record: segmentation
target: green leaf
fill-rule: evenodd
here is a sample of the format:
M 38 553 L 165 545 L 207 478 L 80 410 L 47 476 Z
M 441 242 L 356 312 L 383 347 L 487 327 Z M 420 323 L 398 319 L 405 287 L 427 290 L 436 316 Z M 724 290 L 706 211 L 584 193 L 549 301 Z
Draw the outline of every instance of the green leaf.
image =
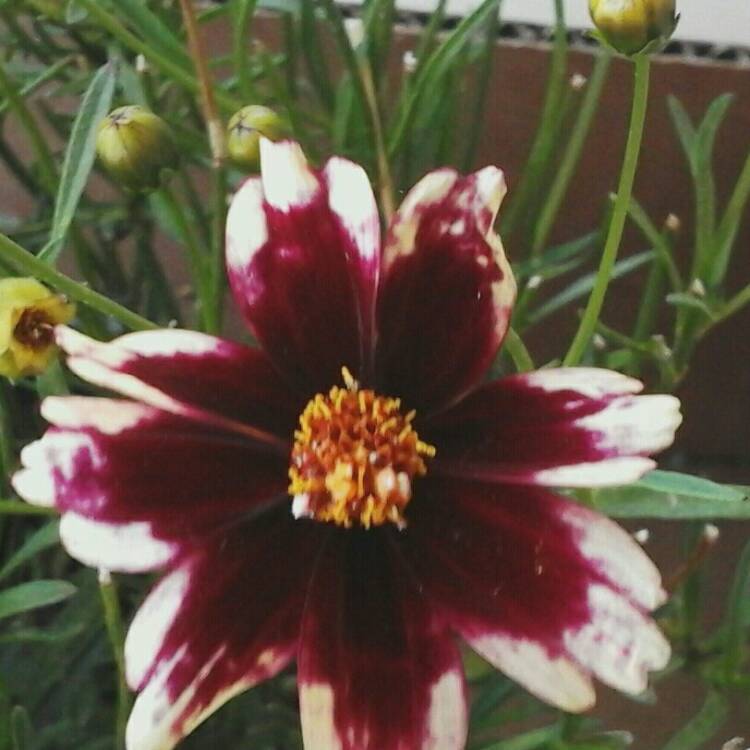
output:
M 491 11 L 497 12 L 499 0 L 484 0 L 473 12 L 463 18 L 451 35 L 430 55 L 416 79 L 413 86 L 407 90 L 396 121 L 388 137 L 388 154 L 394 156 L 400 148 L 416 113 L 418 104 L 423 95 L 428 95 L 435 84 L 449 69 L 466 44 L 483 24 Z
M 0 591 L 0 619 L 12 616 L 60 602 L 75 594 L 77 588 L 67 581 L 57 580 L 37 580 Z
M 84 96 L 73 126 L 69 143 L 67 147 L 57 194 L 49 244 L 39 253 L 39 258 L 53 264 L 59 255 L 66 235 L 74 216 L 95 160 L 95 142 L 98 126 L 110 109 L 115 83 L 115 69 L 113 64 L 107 63 L 94 76 Z
M 178 37 L 162 20 L 157 14 L 150 10 L 142 0 L 117 0 L 110 3 L 111 8 L 133 29 L 137 32 L 142 39 L 161 54 L 165 55 L 189 71 L 191 70 L 189 56 L 186 52 L 185 47 Z
M 724 724 L 729 714 L 729 705 L 727 699 L 718 692 L 711 690 L 707 695 L 705 702 L 697 714 L 664 745 L 663 750 L 694 750 L 701 747 L 716 734 Z
M 695 128 L 688 114 L 679 100 L 675 97 L 670 95 L 667 99 L 669 112 L 684 152 L 690 164 L 692 171 L 694 162 L 693 157 L 696 134 Z
M 33 729 L 31 723 L 28 713 L 22 706 L 15 706 L 12 711 L 10 720 L 11 726 L 12 746 L 13 750 L 31 750 Z
M 553 313 L 578 299 L 582 298 L 590 293 L 593 288 L 596 278 L 596 273 L 591 273 L 582 277 L 529 314 L 528 319 L 529 325 L 539 322 Z M 616 280 L 634 271 L 650 262 L 655 256 L 654 251 L 644 251 L 616 263 L 612 275 L 612 280 Z
M 595 507 L 607 515 L 616 518 L 698 519 L 702 520 L 726 518 L 750 519 L 750 488 L 721 485 L 702 478 L 671 472 L 653 471 L 638 482 L 625 487 L 605 488 L 593 491 L 592 497 Z
M 637 484 L 637 486 L 657 492 L 681 495 L 689 495 L 693 497 L 714 502 L 739 502 L 747 499 L 747 494 L 733 486 L 723 485 L 701 477 L 671 471 L 655 470 L 645 475 Z
M 707 303 L 705 299 L 690 293 L 677 292 L 675 293 L 670 293 L 666 298 L 667 303 L 679 307 L 687 308 L 698 311 L 709 320 L 714 322 L 718 320 L 720 316 L 718 312 L 712 309 Z
M 59 522 L 55 520 L 44 525 L 29 537 L 25 542 L 10 558 L 0 570 L 0 580 L 6 578 L 12 573 L 22 566 L 41 552 L 59 543 Z

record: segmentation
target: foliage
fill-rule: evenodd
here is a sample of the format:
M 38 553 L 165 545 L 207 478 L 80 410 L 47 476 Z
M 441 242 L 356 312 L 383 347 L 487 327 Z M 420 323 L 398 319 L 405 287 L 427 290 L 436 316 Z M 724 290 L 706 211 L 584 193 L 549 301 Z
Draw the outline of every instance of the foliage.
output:
M 239 171 L 214 159 L 198 97 L 204 85 L 187 46 L 178 2 L 171 0 L 1 0 L 0 5 L 0 160 L 33 207 L 24 217 L 0 213 L 0 275 L 33 275 L 80 302 L 76 326 L 97 338 L 109 338 L 128 329 L 175 324 L 212 331 L 220 330 L 223 307 L 222 240 L 226 193 L 243 178 Z M 199 29 L 223 39 L 210 61 L 216 105 L 223 121 L 248 103 L 274 108 L 314 160 L 338 152 L 364 164 L 378 187 L 382 209 L 428 168 L 446 164 L 469 170 L 481 133 L 501 0 L 485 0 L 457 24 L 445 24 L 446 3 L 441 0 L 415 44 L 413 60 L 395 60 L 393 0 L 367 0 L 362 9 L 363 41 L 352 47 L 340 7 L 331 0 L 233 0 L 200 6 Z M 0 750 L 101 750 L 113 747 L 128 699 L 118 682 L 118 620 L 128 620 L 149 582 L 132 577 L 104 583 L 69 559 L 57 544 L 57 521 L 13 498 L 7 478 L 17 465 L 19 449 L 43 429 L 36 409 L 40 396 L 83 390 L 58 364 L 40 378 L 0 383 L 0 724 Z M 643 240 L 643 251 L 614 263 L 611 282 L 638 271 L 647 274 L 642 302 L 631 331 L 616 331 L 596 315 L 596 334 L 607 346 L 585 345 L 584 362 L 624 370 L 662 391 L 673 391 L 685 376 L 696 347 L 707 332 L 750 302 L 750 287 L 731 289 L 728 271 L 750 192 L 750 155 L 725 206 L 720 209 L 712 172 L 712 150 L 732 98 L 717 98 L 700 123 L 693 123 L 676 98 L 668 103 L 695 188 L 696 224 L 690 268 L 675 259 L 675 228 L 657 226 L 635 199 L 623 204 Z M 719 741 L 731 701 L 750 699 L 747 650 L 750 627 L 750 545 L 739 559 L 722 620 L 707 633 L 701 628 L 701 581 L 706 545 L 702 521 L 750 518 L 749 488 L 724 486 L 673 472 L 654 472 L 636 485 L 578 496 L 612 517 L 660 519 L 683 525 L 688 542 L 684 566 L 659 620 L 676 646 L 673 662 L 657 681 L 657 692 L 677 671 L 693 674 L 705 687 L 705 704 L 663 748 L 686 750 Z M 532 363 L 522 339 L 528 329 L 553 315 L 575 317 L 574 306 L 588 299 L 603 277 L 595 269 L 612 214 L 586 235 L 553 247 L 547 242 L 569 188 L 607 77 L 610 55 L 602 51 L 584 96 L 568 85 L 567 37 L 561 3 L 555 2 L 558 18 L 545 103 L 526 169 L 502 216 L 502 234 L 530 252 L 513 257 L 521 291 L 512 334 L 497 369 L 526 368 Z M 554 712 L 468 654 L 473 700 L 471 750 L 601 750 L 627 747 L 629 733 L 609 730 L 596 718 L 573 719 Z M 182 161 L 170 182 L 148 196 L 124 192 L 94 161 L 96 127 L 109 108 L 126 104 L 144 104 L 168 122 Z M 183 743 L 185 748 L 301 748 L 293 675 L 288 673 L 238 698 Z M 156 250 L 165 239 L 181 252 Z

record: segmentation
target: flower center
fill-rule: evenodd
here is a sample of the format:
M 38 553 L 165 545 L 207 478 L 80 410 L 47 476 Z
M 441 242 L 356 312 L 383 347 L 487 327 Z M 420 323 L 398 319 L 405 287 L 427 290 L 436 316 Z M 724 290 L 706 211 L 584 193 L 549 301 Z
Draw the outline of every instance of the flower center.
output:
M 22 313 L 13 330 L 13 337 L 21 344 L 34 350 L 44 349 L 52 344 L 54 339 L 54 323 L 45 310 L 34 308 L 27 308 Z
M 345 367 L 342 372 L 346 388 L 334 386 L 327 395 L 317 394 L 302 412 L 291 455 L 289 492 L 293 497 L 292 509 L 295 517 L 307 517 L 349 528 L 356 524 L 367 529 L 390 521 L 400 528 L 405 528 L 404 509 L 411 499 L 413 478 L 427 473 L 425 459 L 435 455 L 435 448 L 421 441 L 412 426 L 415 411 L 402 415 L 400 400 L 377 395 L 373 390 L 361 389 Z

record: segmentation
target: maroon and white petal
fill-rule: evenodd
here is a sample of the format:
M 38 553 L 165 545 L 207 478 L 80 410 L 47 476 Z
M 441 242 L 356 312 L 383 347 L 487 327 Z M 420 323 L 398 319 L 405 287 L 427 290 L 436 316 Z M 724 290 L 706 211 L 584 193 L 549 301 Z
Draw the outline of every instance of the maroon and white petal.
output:
M 669 395 L 636 395 L 643 387 L 641 382 L 611 371 L 592 368 L 547 369 L 505 378 L 482 386 L 453 408 L 435 417 L 421 433 L 438 447 L 438 459 L 433 470 L 482 480 L 554 486 L 589 487 L 626 484 L 636 480 L 656 465 L 648 456 L 669 446 L 681 421 L 679 400 Z
M 84 397 L 48 398 L 43 404 L 42 413 L 53 425 L 41 439 L 24 448 L 21 456 L 24 468 L 13 478 L 16 490 L 31 503 L 56 507 L 64 513 L 60 536 L 71 555 L 85 563 L 117 570 L 146 570 L 166 564 L 188 542 L 238 518 L 257 511 L 286 492 L 286 460 L 230 433 L 221 431 L 136 402 Z
M 227 268 L 235 298 L 254 333 L 281 372 L 308 395 L 340 381 L 342 365 L 365 378 L 372 359 L 375 291 L 379 268 L 380 225 L 377 208 L 367 176 L 360 166 L 340 158 L 331 159 L 319 174 L 310 168 L 298 144 L 291 142 L 274 143 L 264 140 L 261 145 L 261 177 L 247 180 L 234 196 L 227 218 Z
M 463 750 L 466 743 L 467 721 L 465 686 L 460 658 L 452 638 L 431 612 L 407 570 L 381 532 L 343 532 L 329 540 L 314 573 L 303 620 L 298 661 L 298 676 L 304 744 L 307 750 Z
M 385 246 L 378 300 L 378 336 L 377 359 L 378 385 L 382 391 L 402 396 L 413 409 L 437 408 L 453 402 L 478 383 L 496 353 L 508 327 L 517 288 L 501 242 L 492 227 L 506 189 L 502 171 L 490 166 L 464 178 L 448 168 L 428 174 L 410 191 L 391 223 Z
M 306 588 L 320 545 L 318 530 L 293 520 L 287 512 L 278 512 L 227 532 L 181 559 L 178 565 L 154 588 L 134 618 L 125 643 L 126 672 L 129 685 L 140 692 L 127 724 L 127 750 L 168 750 L 232 696 L 280 672 L 295 655 Z
M 67 365 L 84 380 L 171 413 L 231 430 L 284 451 L 303 403 L 288 388 L 263 353 L 259 350 L 197 332 L 184 330 L 160 330 L 127 334 L 107 343 L 99 342 L 69 328 L 61 327 L 57 329 L 57 342 L 69 356 Z
M 458 480 L 426 480 L 411 506 L 403 546 L 440 614 L 479 653 L 538 697 L 569 712 L 587 710 L 595 701 L 591 675 L 625 692 L 638 693 L 646 688 L 649 670 L 664 668 L 669 657 L 669 645 L 646 612 L 659 606 L 665 599 L 658 571 L 631 537 L 614 523 L 588 509 L 539 488 L 478 483 Z

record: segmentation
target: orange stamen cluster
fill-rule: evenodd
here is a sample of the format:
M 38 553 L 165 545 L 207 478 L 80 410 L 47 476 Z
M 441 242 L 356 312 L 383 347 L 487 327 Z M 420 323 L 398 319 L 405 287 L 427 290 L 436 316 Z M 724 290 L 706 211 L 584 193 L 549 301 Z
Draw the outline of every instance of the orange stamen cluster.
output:
M 300 417 L 300 427 L 296 432 L 291 456 L 289 493 L 294 497 L 293 512 L 298 517 L 308 517 L 348 528 L 357 525 L 368 528 L 390 522 L 401 528 L 405 527 L 404 510 L 412 495 L 412 479 L 427 473 L 425 458 L 435 456 L 435 448 L 421 441 L 412 426 L 415 412 L 401 414 L 401 400 L 376 395 L 372 390 L 362 390 L 345 367 L 343 373 L 346 388 L 334 386 L 327 395 L 317 394 L 307 405 Z

